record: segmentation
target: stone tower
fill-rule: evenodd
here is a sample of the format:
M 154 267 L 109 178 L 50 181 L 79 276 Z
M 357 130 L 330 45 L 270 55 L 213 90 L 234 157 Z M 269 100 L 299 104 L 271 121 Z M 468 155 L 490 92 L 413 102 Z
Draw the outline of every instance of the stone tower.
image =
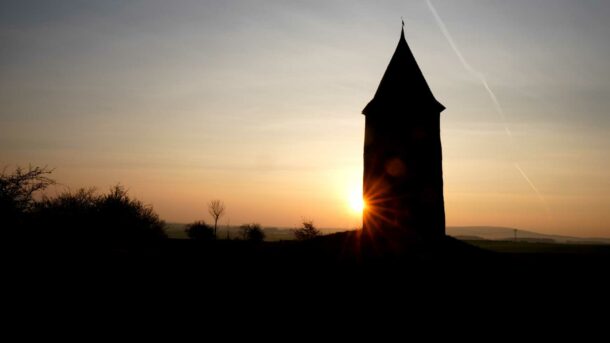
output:
M 363 195 L 366 203 L 366 207 L 363 214 L 363 229 L 366 234 L 375 235 L 396 234 L 417 240 L 430 241 L 445 237 L 445 221 L 442 164 L 442 152 L 440 134 L 440 114 L 445 108 L 433 95 L 406 41 L 403 28 L 398 45 L 373 98 L 364 109 L 365 125 Z

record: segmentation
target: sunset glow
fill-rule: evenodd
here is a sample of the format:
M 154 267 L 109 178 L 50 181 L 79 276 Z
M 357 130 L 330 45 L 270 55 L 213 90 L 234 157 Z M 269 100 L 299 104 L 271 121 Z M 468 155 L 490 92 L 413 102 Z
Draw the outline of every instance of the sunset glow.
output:
M 303 217 L 311 218 L 319 228 L 347 229 L 362 225 L 363 147 L 366 123 L 362 111 L 375 93 L 399 39 L 403 16 L 405 37 L 433 94 L 446 108 L 440 118 L 444 201 L 447 226 L 501 226 L 552 234 L 610 238 L 610 134 L 610 63 L 609 26 L 610 1 L 514 1 L 457 2 L 453 1 L 326 1 L 288 2 L 217 1 L 55 2 L 9 2 L 0 13 L 0 76 L 0 167 L 10 171 L 17 166 L 49 166 L 57 183 L 46 191 L 51 196 L 82 187 L 103 191 L 120 182 L 132 196 L 151 206 L 168 224 L 210 219 L 205 206 L 212 199 L 221 199 L 228 208 L 222 226 L 256 222 L 269 227 L 294 228 Z M 378 209 L 379 197 L 366 190 L 370 210 Z
M 360 187 L 360 189 L 354 189 L 349 195 L 348 201 L 350 209 L 355 213 L 361 215 L 363 210 L 366 206 L 366 204 L 362 196 L 362 192 Z

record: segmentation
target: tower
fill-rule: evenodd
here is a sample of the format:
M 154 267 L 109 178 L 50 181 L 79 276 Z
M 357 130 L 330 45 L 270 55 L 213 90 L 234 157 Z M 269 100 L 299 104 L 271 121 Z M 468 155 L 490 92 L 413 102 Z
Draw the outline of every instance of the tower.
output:
M 370 235 L 396 234 L 419 240 L 429 241 L 441 238 L 445 235 L 445 221 L 442 166 L 442 151 L 440 135 L 440 113 L 446 108 L 435 99 L 405 39 L 403 27 L 398 45 L 382 78 L 374 97 L 362 111 L 365 116 L 363 195 L 367 205 L 363 214 L 363 231 Z

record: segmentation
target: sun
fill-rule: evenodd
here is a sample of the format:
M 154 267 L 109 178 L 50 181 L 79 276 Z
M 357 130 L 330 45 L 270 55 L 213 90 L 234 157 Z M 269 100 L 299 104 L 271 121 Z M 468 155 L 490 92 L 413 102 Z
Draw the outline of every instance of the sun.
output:
M 349 193 L 348 200 L 349 206 L 351 210 L 355 213 L 359 214 L 363 214 L 362 213 L 366 206 L 365 202 L 362 195 L 362 191 L 359 189 L 354 189 Z

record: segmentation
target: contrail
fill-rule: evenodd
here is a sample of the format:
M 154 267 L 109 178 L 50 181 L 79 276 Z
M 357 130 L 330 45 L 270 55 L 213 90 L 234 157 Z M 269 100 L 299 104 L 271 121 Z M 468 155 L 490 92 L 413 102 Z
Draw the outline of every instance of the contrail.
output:
M 473 68 L 466 60 L 452 38 L 446 26 L 433 5 L 430 0 L 425 0 L 436 21 L 440 29 L 465 69 L 479 80 L 489 95 L 494 105 L 496 112 L 500 115 L 504 129 L 509 139 L 512 150 L 514 150 L 513 136 L 507 124 L 504 112 L 495 94 L 489 85 L 484 74 Z M 518 162 L 514 161 L 514 166 L 519 172 L 537 196 L 547 211 L 547 216 L 550 221 L 551 218 L 551 211 L 546 201 L 535 185 L 530 179 L 520 166 Z
M 552 218 L 550 207 L 548 205 L 546 201 L 542 195 L 538 190 L 537 188 L 520 166 L 517 162 L 513 162 L 515 167 L 520 173 L 534 191 L 537 195 L 540 201 L 544 206 L 546 211 L 547 217 L 547 219 L 551 220 Z
M 476 77 L 482 84 L 488 93 L 492 101 L 497 112 L 501 117 L 504 125 L 505 131 L 512 141 L 512 133 L 506 124 L 504 112 L 495 94 L 489 86 L 484 74 L 476 70 L 468 63 L 455 43 L 444 23 L 430 0 L 426 0 L 427 4 L 442 32 L 465 69 Z

